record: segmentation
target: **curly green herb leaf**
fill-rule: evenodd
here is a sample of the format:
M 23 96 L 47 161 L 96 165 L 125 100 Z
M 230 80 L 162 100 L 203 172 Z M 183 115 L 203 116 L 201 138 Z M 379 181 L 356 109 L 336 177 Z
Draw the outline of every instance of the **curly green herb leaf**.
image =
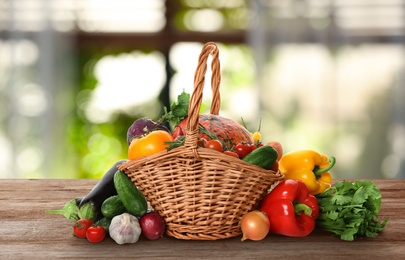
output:
M 381 205 L 382 197 L 380 191 L 372 181 L 359 181 L 351 182 L 347 181 L 337 182 L 337 183 L 331 188 L 316 196 L 318 200 L 320 213 L 316 221 L 316 224 L 318 228 L 334 233 L 339 236 L 342 240 L 351 241 L 358 237 L 375 237 L 383 230 L 388 220 L 379 221 L 378 216 Z

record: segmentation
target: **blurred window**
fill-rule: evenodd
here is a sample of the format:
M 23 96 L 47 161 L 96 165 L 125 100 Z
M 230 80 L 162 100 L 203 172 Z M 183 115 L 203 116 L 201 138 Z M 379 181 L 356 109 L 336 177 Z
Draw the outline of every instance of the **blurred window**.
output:
M 71 31 L 80 30 L 88 32 L 155 32 L 161 30 L 166 23 L 164 14 L 165 10 L 164 1 L 160 0 L 118 0 L 114 1 L 106 0 L 54 0 L 50 1 L 36 0 L 0 0 L 0 29 L 5 30 L 12 28 L 15 30 L 32 31 L 40 31 L 49 26 L 58 31 Z
M 175 0 L 0 0 L 0 155 L 0 177 L 34 178 L 39 177 L 89 178 L 101 176 L 109 165 L 126 155 L 125 133 L 127 127 L 135 117 L 146 116 L 156 119 L 162 112 L 162 106 L 168 107 L 183 89 L 191 94 L 194 72 L 199 52 L 204 42 L 213 41 L 220 45 L 222 76 L 221 113 L 237 120 L 242 117 L 250 131 L 256 131 L 262 118 L 261 130 L 266 141 L 277 139 L 285 145 L 285 150 L 310 147 L 336 156 L 341 161 L 336 167 L 336 177 L 366 176 L 371 177 L 405 177 L 405 122 L 403 118 L 405 37 L 405 1 L 401 0 Z M 208 85 L 204 93 L 203 110 L 208 111 L 211 94 Z

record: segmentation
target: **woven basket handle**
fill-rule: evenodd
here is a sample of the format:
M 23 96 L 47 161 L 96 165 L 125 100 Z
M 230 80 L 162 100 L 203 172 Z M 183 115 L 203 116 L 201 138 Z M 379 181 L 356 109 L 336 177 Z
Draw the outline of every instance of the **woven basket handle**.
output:
M 202 101 L 204 85 L 205 85 L 205 76 L 207 69 L 207 61 L 210 54 L 212 56 L 211 67 L 212 72 L 211 85 L 213 95 L 210 110 L 210 114 L 217 115 L 219 114 L 220 104 L 220 90 L 219 92 L 221 78 L 218 46 L 213 42 L 208 42 L 203 47 L 198 60 L 198 64 L 195 72 L 194 81 L 194 89 L 190 99 L 188 111 L 187 132 L 186 131 L 185 147 L 197 148 L 198 134 L 199 113 Z

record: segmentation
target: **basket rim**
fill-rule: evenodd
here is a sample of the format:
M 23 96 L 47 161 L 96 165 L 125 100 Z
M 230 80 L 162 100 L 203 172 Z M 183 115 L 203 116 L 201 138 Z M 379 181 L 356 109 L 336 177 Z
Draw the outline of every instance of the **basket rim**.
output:
M 285 178 L 284 174 L 278 170 L 277 172 L 270 169 L 265 169 L 261 167 L 247 162 L 235 157 L 227 155 L 218 151 L 211 149 L 202 147 L 192 148 L 183 146 L 179 146 L 170 150 L 171 151 L 164 150 L 155 154 L 138 158 L 135 160 L 130 160 L 119 165 L 118 169 L 124 171 L 133 167 L 140 165 L 153 163 L 153 161 L 158 160 L 163 156 L 168 155 L 172 153 L 177 153 L 182 151 L 188 153 L 192 153 L 195 157 L 196 160 L 201 160 L 209 158 L 217 158 L 218 160 L 229 161 L 240 165 L 244 168 L 262 173 L 274 173 L 274 180 L 281 180 Z

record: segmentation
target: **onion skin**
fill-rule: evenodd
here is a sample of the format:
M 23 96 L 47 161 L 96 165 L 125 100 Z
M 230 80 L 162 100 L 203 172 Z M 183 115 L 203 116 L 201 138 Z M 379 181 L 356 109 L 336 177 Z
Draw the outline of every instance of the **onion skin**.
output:
M 240 223 L 243 235 L 241 239 L 241 241 L 243 241 L 249 239 L 254 241 L 258 241 L 264 239 L 267 235 L 269 233 L 270 227 L 270 223 L 268 218 L 266 214 L 258 210 L 254 210 L 244 215 L 241 219 Z
M 127 135 L 127 142 L 129 146 L 131 142 L 134 138 L 137 138 L 150 132 L 157 130 L 163 130 L 169 132 L 168 128 L 163 125 L 159 122 L 155 122 L 147 117 L 143 117 L 138 119 L 134 121 L 130 127 L 128 128 Z
M 142 230 L 142 234 L 147 238 L 151 240 L 155 240 L 161 238 L 163 235 L 165 231 L 165 223 L 163 219 L 158 213 L 154 212 L 150 212 L 141 217 L 141 218 L 139 222 Z

